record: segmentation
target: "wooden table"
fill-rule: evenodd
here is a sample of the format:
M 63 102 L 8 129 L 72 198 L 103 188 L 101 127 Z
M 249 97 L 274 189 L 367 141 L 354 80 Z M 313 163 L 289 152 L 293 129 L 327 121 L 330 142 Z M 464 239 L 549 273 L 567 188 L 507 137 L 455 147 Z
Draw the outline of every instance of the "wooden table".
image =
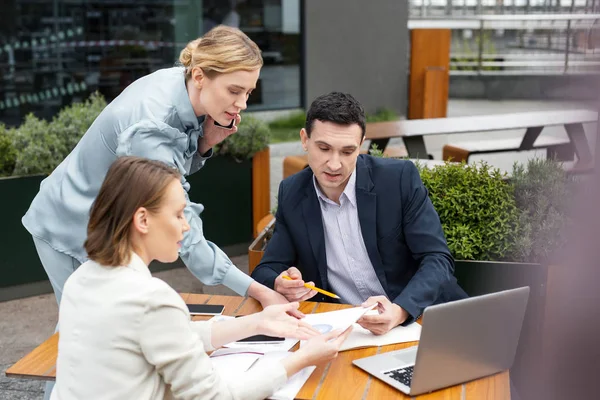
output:
M 296 399 L 368 399 L 409 398 L 403 394 L 352 365 L 352 360 L 415 345 L 417 341 L 401 344 L 346 351 L 340 353 L 336 359 L 326 365 L 318 366 L 298 394 Z M 420 399 L 442 399 L 449 400 L 470 399 L 474 400 L 485 399 L 510 399 L 509 373 L 506 371 L 495 375 L 416 397 Z M 55 334 L 6 371 L 8 377 L 50 380 L 55 379 L 58 334 Z M 182 298 L 188 303 L 225 304 L 224 315 L 247 315 L 261 310 L 260 304 L 254 300 L 241 297 L 182 293 Z M 303 313 L 326 312 L 349 307 L 344 305 L 326 303 L 302 302 L 300 308 Z M 211 317 L 196 316 L 193 320 L 205 320 Z
M 537 111 L 487 115 L 390 121 L 368 124 L 366 131 L 366 138 L 377 144 L 379 149 L 384 150 L 390 138 L 402 138 L 410 158 L 428 158 L 424 140 L 426 136 L 462 133 L 479 133 L 492 131 L 527 129 L 518 147 L 521 150 L 529 150 L 533 148 L 544 127 L 555 126 L 564 126 L 567 133 L 568 139 L 581 164 L 588 164 L 594 159 L 583 127 L 583 123 L 595 123 L 598 119 L 598 113 L 591 110 L 581 109 L 575 110 Z

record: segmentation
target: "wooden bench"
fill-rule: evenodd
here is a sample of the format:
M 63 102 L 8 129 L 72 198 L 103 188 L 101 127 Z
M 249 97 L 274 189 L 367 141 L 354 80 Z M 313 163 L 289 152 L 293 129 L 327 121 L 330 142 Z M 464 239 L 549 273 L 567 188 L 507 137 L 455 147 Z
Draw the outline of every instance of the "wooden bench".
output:
M 491 131 L 526 129 L 525 133 L 518 146 L 501 141 L 491 141 L 485 152 L 494 152 L 511 151 L 517 147 L 517 151 L 533 149 L 537 147 L 551 149 L 549 153 L 559 155 L 564 159 L 569 155 L 576 154 L 580 164 L 587 165 L 592 162 L 592 155 L 583 127 L 583 123 L 596 123 L 599 115 L 594 111 L 588 110 L 556 110 L 554 111 L 543 111 L 476 116 L 406 120 L 370 124 L 366 136 L 381 149 L 385 149 L 390 139 L 398 137 L 403 138 L 409 158 L 430 158 L 425 146 L 424 137 L 428 136 L 461 133 L 481 133 Z M 543 129 L 549 126 L 564 126 L 568 137 L 568 143 L 553 143 L 551 138 L 539 137 Z M 453 145 L 455 149 L 463 146 Z M 469 152 L 463 148 L 463 153 Z
M 472 142 L 462 142 L 458 145 L 452 145 L 448 144 L 443 147 L 442 158 L 444 160 L 460 162 L 464 161 L 467 162 L 470 156 L 476 154 L 486 154 L 502 152 L 514 152 L 539 149 L 547 149 L 547 158 L 555 158 L 565 161 L 569 161 L 573 160 L 574 149 L 572 144 L 567 138 L 545 137 L 539 137 L 532 146 L 523 147 L 522 139 L 518 138 L 514 138 L 491 140 Z

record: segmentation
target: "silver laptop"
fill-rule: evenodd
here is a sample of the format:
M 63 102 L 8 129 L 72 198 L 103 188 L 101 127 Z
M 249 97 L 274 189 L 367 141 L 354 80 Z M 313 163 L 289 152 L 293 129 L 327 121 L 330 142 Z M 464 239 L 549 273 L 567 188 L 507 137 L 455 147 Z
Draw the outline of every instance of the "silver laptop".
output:
M 513 364 L 523 322 L 529 294 L 529 287 L 519 288 L 432 306 L 425 309 L 422 321 L 422 329 L 419 345 L 402 350 L 389 352 L 352 361 L 355 365 L 388 384 L 409 395 L 416 395 L 459 384 L 509 369 Z

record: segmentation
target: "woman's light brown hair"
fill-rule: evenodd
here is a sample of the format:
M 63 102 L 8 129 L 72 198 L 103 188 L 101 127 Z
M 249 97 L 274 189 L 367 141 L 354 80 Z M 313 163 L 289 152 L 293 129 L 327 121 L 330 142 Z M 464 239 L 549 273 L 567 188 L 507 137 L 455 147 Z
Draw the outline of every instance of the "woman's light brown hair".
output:
M 181 176 L 177 170 L 172 167 L 160 162 L 137 157 L 120 157 L 110 167 L 98 194 L 92 206 L 87 231 L 88 236 L 84 246 L 90 259 L 104 266 L 121 266 L 129 263 L 132 250 L 131 235 L 134 214 L 140 207 L 144 207 L 151 213 L 158 212 L 167 188 L 173 179 L 180 180 Z
M 185 68 L 186 78 L 190 77 L 193 68 L 200 67 L 206 76 L 211 78 L 220 73 L 228 73 L 240 70 L 252 71 L 262 67 L 263 61 L 260 49 L 249 37 L 237 28 L 220 25 L 209 31 L 202 37 L 192 41 L 181 51 L 179 61 Z

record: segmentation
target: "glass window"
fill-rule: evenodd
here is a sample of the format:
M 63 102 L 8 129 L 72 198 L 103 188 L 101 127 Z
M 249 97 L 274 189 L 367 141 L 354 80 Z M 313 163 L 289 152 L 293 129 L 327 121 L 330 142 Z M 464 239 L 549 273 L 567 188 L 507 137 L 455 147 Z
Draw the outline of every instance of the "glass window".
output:
M 257 88 L 249 99 L 249 110 L 300 107 L 300 5 L 298 0 L 20 0 L 3 0 L 3 11 L 0 17 L 0 122 L 10 125 L 19 125 L 29 111 L 48 119 L 71 102 L 85 100 L 93 91 L 100 91 L 109 102 L 133 81 L 158 69 L 173 66 L 185 44 L 220 23 L 238 27 L 254 40 L 262 50 L 265 62 Z

